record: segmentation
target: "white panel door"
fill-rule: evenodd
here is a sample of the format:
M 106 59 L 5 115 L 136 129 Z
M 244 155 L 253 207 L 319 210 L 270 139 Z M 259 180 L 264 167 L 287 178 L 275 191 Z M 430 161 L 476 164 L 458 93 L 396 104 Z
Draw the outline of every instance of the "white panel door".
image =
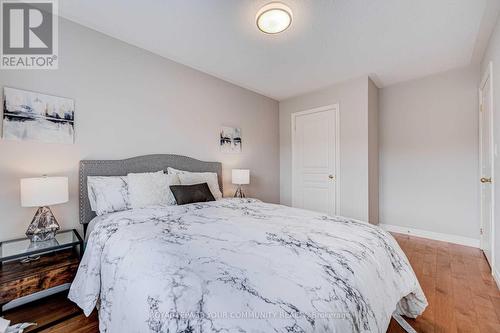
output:
M 493 113 L 492 106 L 492 84 L 489 70 L 482 81 L 480 89 L 480 185 L 481 233 L 481 247 L 491 267 L 493 263 L 493 215 L 493 158 L 493 128 L 492 117 Z
M 326 107 L 318 109 L 292 114 L 293 137 L 292 141 L 293 177 L 292 181 L 293 191 L 292 203 L 295 207 L 336 215 L 336 190 L 337 128 L 337 107 Z

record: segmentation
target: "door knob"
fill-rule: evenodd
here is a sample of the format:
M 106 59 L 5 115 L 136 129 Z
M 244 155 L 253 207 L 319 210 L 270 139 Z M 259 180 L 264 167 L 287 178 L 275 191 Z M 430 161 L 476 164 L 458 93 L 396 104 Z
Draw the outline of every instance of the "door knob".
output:
M 487 178 L 485 177 L 483 177 L 480 179 L 481 183 L 492 183 L 492 181 L 491 177 Z
M 330 178 L 328 179 L 335 180 L 335 176 L 330 174 L 328 177 Z

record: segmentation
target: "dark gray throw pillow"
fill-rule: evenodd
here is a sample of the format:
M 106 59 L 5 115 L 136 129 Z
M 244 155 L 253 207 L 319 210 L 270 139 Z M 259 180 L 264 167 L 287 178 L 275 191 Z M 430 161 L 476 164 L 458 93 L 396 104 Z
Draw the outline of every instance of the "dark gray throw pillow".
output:
M 207 183 L 200 183 L 202 184 L 186 185 L 171 185 L 170 188 L 173 194 L 178 205 L 182 205 L 191 203 L 202 202 L 215 201 L 215 199 L 209 188 Z

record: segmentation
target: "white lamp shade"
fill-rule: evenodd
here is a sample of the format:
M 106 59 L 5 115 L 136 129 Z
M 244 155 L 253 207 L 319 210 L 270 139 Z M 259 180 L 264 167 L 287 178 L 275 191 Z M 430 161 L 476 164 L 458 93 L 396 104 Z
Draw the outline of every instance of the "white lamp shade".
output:
M 249 184 L 250 182 L 250 170 L 246 169 L 232 169 L 232 183 L 238 185 L 242 185 Z
M 41 177 L 39 178 L 25 178 L 20 180 L 21 196 L 21 205 L 24 207 L 39 207 L 53 205 L 68 202 L 68 177 Z

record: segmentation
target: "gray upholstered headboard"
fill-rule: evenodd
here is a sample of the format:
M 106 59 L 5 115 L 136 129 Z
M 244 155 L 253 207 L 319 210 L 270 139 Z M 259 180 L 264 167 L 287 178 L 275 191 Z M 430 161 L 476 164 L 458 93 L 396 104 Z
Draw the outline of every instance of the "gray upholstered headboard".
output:
M 155 172 L 161 170 L 167 170 L 168 167 L 195 172 L 216 172 L 218 175 L 219 185 L 222 193 L 223 192 L 222 179 L 222 165 L 218 162 L 206 162 L 185 156 L 168 154 L 158 154 L 156 155 L 150 155 L 140 156 L 122 160 L 84 160 L 80 161 L 79 177 L 79 203 L 80 221 L 85 227 L 96 215 L 91 209 L 88 197 L 87 184 L 87 176 L 125 176 L 130 173 Z

